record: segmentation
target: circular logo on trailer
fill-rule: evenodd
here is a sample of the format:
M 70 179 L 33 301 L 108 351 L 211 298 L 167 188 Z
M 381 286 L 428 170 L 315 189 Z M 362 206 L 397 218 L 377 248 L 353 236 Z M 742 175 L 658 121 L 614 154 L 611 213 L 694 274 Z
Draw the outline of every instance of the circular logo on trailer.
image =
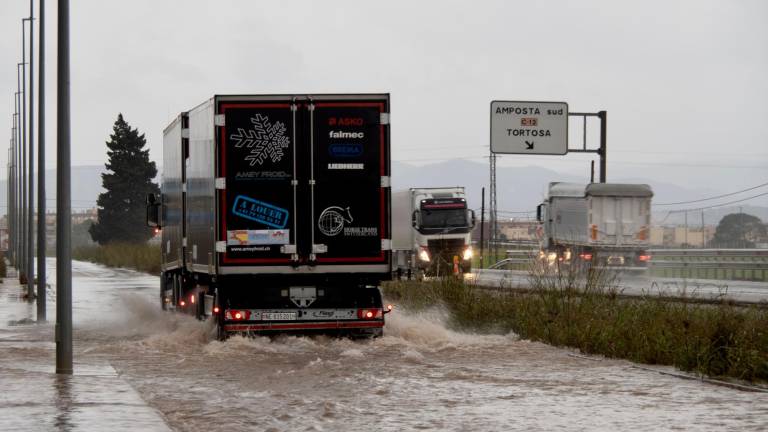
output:
M 345 223 L 351 223 L 353 220 L 348 207 L 346 208 L 342 208 L 337 206 L 333 206 L 325 209 L 320 215 L 318 221 L 318 228 L 322 234 L 330 237 L 335 236 L 342 232 Z

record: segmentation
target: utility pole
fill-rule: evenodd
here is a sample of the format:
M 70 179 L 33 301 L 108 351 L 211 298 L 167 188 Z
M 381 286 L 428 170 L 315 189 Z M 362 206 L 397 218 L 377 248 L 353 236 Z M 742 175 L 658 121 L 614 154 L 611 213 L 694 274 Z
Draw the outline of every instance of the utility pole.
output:
M 56 374 L 73 374 L 72 343 L 72 299 L 71 266 L 71 193 L 70 114 L 70 65 L 69 34 L 69 0 L 58 0 L 58 27 L 57 66 L 57 229 L 57 255 L 56 278 L 57 288 L 56 345 Z
M 480 268 L 484 268 L 484 249 L 483 244 L 484 246 L 485 216 L 485 189 L 486 188 L 482 187 L 481 196 L 481 216 L 480 239 L 480 252 L 479 256 L 480 260 Z
M 740 238 L 738 239 L 739 243 L 739 248 L 745 248 L 746 245 L 745 240 L 746 234 L 745 236 L 744 223 L 743 207 L 739 205 L 739 226 Z
M 37 229 L 37 281 L 37 322 L 46 322 L 46 289 L 47 285 L 46 276 L 46 241 L 47 237 L 46 222 L 45 161 L 45 38 L 45 17 L 44 13 L 45 0 L 40 0 L 39 13 L 39 33 L 40 37 L 39 44 L 39 73 L 38 134 L 38 196 Z

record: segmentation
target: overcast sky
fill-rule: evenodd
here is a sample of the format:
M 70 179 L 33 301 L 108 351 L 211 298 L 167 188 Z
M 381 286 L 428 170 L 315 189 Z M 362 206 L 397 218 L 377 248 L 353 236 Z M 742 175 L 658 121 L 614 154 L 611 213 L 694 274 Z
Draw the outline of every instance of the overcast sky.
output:
M 177 114 L 216 94 L 391 92 L 393 160 L 424 164 L 455 157 L 487 162 L 489 134 L 489 105 L 491 100 L 567 101 L 571 111 L 608 111 L 609 179 L 639 177 L 727 192 L 768 182 L 768 2 L 763 0 L 683 1 L 377 1 L 244 1 L 71 0 L 72 103 L 72 160 L 74 165 L 103 164 L 107 157 L 105 143 L 118 113 L 147 136 L 152 158 L 161 165 L 162 128 Z M 10 137 L 17 64 L 21 58 L 21 17 L 28 15 L 28 1 L 0 1 L 0 69 L 0 117 L 6 140 Z M 48 0 L 48 167 L 55 167 L 55 2 Z M 574 154 L 566 156 L 502 156 L 500 165 L 541 165 L 566 173 L 588 173 L 588 157 Z M 572 124 L 571 148 L 580 146 L 580 124 Z M 599 127 L 589 124 L 590 146 L 596 145 Z M 7 151 L 1 151 L 0 162 L 5 168 Z

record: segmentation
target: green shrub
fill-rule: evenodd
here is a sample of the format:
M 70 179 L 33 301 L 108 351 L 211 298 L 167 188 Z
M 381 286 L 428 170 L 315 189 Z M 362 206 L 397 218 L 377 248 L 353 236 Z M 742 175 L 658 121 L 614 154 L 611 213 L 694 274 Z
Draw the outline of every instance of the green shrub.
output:
M 114 267 L 130 268 L 152 274 L 159 274 L 160 270 L 161 250 L 159 245 L 148 244 L 111 243 L 103 246 L 95 245 L 78 247 L 73 250 L 73 258 L 79 260 L 88 261 L 102 264 L 107 266 Z

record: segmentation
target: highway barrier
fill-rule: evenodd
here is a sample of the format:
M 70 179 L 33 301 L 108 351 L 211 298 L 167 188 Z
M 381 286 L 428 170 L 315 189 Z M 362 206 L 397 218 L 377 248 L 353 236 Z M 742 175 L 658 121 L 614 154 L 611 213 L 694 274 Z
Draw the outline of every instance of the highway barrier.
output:
M 650 262 L 652 275 L 661 277 L 701 279 L 760 281 L 768 281 L 768 249 L 654 249 L 650 251 L 652 258 Z
M 649 251 L 652 257 L 650 263 L 649 270 L 652 276 L 671 278 L 756 281 L 768 281 L 768 249 L 653 249 Z M 511 249 L 506 251 L 506 258 L 488 268 L 495 269 L 525 270 L 530 268 L 530 261 L 538 256 L 538 250 L 524 249 Z

